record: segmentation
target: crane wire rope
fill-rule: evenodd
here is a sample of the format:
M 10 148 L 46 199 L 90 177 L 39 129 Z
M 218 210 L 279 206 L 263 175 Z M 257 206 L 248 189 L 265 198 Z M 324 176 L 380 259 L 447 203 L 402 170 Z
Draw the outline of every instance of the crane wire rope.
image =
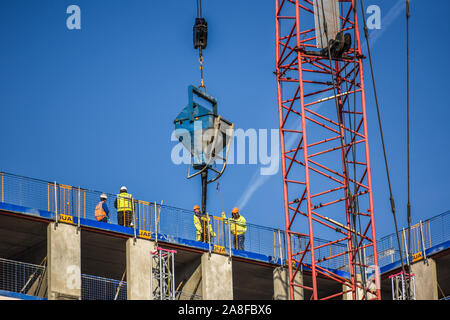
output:
M 202 5 L 201 0 L 198 0 L 196 1 L 197 5 L 197 17 L 201 18 L 202 16 Z
M 406 0 L 406 43 L 407 41 L 406 56 L 407 74 L 406 76 L 407 80 L 407 84 L 406 88 L 407 92 L 407 103 L 406 110 L 407 133 L 407 198 L 408 196 L 407 205 L 407 212 L 408 234 L 408 260 L 408 273 L 411 274 L 411 212 L 410 189 L 410 78 L 409 49 L 410 45 L 409 40 L 409 33 L 410 5 L 410 0 Z M 408 294 L 411 298 L 411 287 L 412 286 L 408 285 Z
M 371 75 L 373 88 L 378 120 L 380 134 L 382 145 L 384 159 L 389 191 L 391 209 L 393 216 L 396 235 L 398 244 L 398 248 L 400 256 L 401 268 L 403 273 L 405 274 L 405 269 L 403 259 L 402 249 L 398 231 L 398 227 L 396 215 L 395 203 L 392 191 L 392 187 L 390 178 L 389 169 L 387 158 L 383 132 L 381 120 L 379 104 L 374 73 L 369 40 L 369 36 L 367 24 L 366 22 L 364 9 L 363 0 L 360 0 L 360 4 L 364 26 L 364 31 L 369 59 Z M 409 293 L 408 298 L 409 300 Z

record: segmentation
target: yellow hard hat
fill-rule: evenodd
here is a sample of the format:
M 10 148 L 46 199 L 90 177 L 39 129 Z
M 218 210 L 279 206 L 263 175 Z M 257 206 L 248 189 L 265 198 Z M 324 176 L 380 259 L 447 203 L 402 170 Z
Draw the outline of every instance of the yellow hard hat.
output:
M 239 209 L 236 207 L 235 206 L 232 210 L 232 213 L 239 213 Z
M 194 209 L 199 209 L 200 211 L 200 207 L 198 205 L 194 205 L 193 209 L 196 210 Z

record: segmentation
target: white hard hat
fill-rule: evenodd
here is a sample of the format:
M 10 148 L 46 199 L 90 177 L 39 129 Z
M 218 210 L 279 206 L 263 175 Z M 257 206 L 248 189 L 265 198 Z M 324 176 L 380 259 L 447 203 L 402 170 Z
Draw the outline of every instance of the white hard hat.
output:
M 100 199 L 107 199 L 107 195 L 104 193 L 100 195 Z
M 127 192 L 127 188 L 124 186 L 123 185 L 120 189 L 120 191 L 124 191 Z

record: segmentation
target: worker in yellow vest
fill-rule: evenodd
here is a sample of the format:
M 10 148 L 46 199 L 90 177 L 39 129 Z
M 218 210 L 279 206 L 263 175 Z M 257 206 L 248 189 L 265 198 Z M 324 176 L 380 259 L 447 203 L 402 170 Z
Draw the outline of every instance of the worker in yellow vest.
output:
M 128 193 L 126 187 L 122 186 L 119 193 L 116 198 L 114 205 L 117 210 L 117 220 L 119 225 L 128 227 L 132 227 L 133 225 L 134 201 L 131 194 Z
M 109 211 L 108 207 L 106 203 L 107 199 L 107 196 L 104 192 L 100 197 L 100 201 L 97 205 L 95 209 L 95 216 L 97 221 L 104 222 L 108 222 L 109 218 Z
M 196 229 L 196 240 L 199 241 L 204 242 L 208 242 L 212 239 L 211 238 L 216 236 L 216 235 L 213 230 L 210 222 L 210 218 L 200 212 L 200 208 L 197 204 L 193 207 L 194 211 L 194 225 Z
M 233 245 L 235 249 L 241 250 L 245 250 L 244 244 L 245 242 L 245 234 L 247 230 L 246 220 L 239 212 L 239 210 L 236 206 L 232 211 L 232 217 L 229 219 L 227 219 L 225 212 L 222 212 L 222 217 L 226 225 L 230 221 L 230 231 L 233 235 Z

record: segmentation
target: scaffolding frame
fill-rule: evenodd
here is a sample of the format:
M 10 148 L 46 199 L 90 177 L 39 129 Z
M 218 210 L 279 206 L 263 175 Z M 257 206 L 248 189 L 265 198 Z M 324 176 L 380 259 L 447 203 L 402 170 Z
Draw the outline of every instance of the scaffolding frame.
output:
M 155 251 L 150 252 L 151 258 L 151 271 L 150 287 L 152 298 L 152 300 L 175 300 L 175 284 L 174 255 L 176 252 L 176 250 L 171 250 L 157 247 Z
M 407 300 L 407 294 L 408 290 L 412 289 L 410 292 L 410 300 L 416 300 L 415 282 L 415 278 L 414 274 L 409 275 L 406 272 L 404 275 L 403 271 L 388 277 L 391 281 L 392 293 L 392 300 Z M 407 288 L 410 284 L 411 288 Z

